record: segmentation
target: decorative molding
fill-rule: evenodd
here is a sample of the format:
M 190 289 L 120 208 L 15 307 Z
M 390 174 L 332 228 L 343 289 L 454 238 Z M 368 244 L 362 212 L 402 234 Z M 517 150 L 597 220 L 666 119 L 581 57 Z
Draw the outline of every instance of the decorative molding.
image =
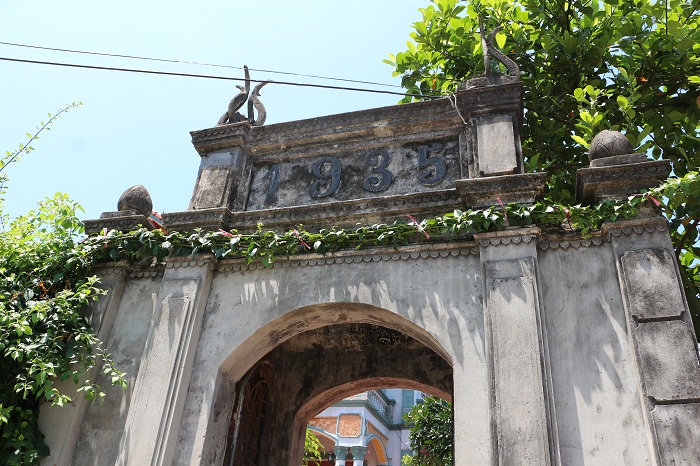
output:
M 394 260 L 434 259 L 458 256 L 477 255 L 479 249 L 472 245 L 457 245 L 451 244 L 436 248 L 409 248 L 397 250 L 382 248 L 376 248 L 364 250 L 342 251 L 324 256 L 319 254 L 307 254 L 285 258 L 280 258 L 273 264 L 273 268 L 301 267 L 322 265 L 345 264 L 368 262 L 376 262 Z M 218 262 L 217 270 L 221 272 L 239 271 L 249 269 L 266 269 L 261 263 L 255 262 L 247 265 L 244 259 L 232 259 Z
M 657 176 L 665 178 L 670 170 L 670 162 L 666 160 L 651 161 L 619 165 L 600 167 L 595 167 L 579 169 L 576 174 L 581 173 L 581 177 L 586 183 L 605 182 L 611 181 L 613 177 L 615 181 L 619 181 L 650 176 L 656 177 Z
M 216 229 L 221 228 L 230 223 L 231 211 L 226 208 L 210 208 L 212 209 L 192 210 L 162 214 L 164 224 L 169 230 L 176 231 L 188 231 L 197 228 L 208 229 Z
M 395 217 L 396 211 L 417 215 L 419 211 L 436 207 L 447 208 L 461 206 L 455 188 L 445 190 L 421 192 L 412 194 L 360 199 L 320 204 L 254 211 L 238 212 L 232 213 L 229 219 L 232 226 L 247 225 L 254 226 L 259 222 L 268 225 L 282 224 L 287 225 L 307 224 L 315 220 L 322 220 L 326 223 L 336 224 L 335 220 L 345 221 L 349 224 L 354 224 L 357 220 L 368 216 L 377 215 L 383 218 Z
M 479 245 L 484 247 L 492 245 L 495 246 L 513 244 L 530 243 L 536 236 L 526 235 L 525 236 L 509 237 L 499 237 L 487 239 L 479 240 L 478 243 Z
M 597 236 L 595 237 L 568 240 L 560 239 L 541 239 L 538 243 L 538 247 L 543 250 L 552 249 L 550 250 L 562 249 L 566 250 L 570 248 L 574 249 L 600 245 L 607 241 L 603 236 Z
M 352 132 L 357 130 L 356 126 L 364 124 L 374 127 L 379 120 L 394 120 L 398 124 L 404 125 L 408 122 L 443 117 L 448 118 L 456 123 L 460 119 L 447 98 L 441 98 L 428 101 L 418 102 L 395 106 L 391 106 L 345 113 L 283 123 L 254 128 L 251 133 L 255 139 L 262 138 L 274 138 L 278 139 L 316 132 L 323 133 L 330 131 L 337 131 L 340 127 L 346 132 Z
M 637 235 L 660 232 L 661 233 L 667 232 L 669 228 L 668 223 L 664 218 L 656 216 L 637 219 L 616 221 L 603 224 L 601 231 L 594 236 L 587 238 L 576 237 L 568 238 L 563 238 L 556 235 L 540 238 L 538 243 L 538 247 L 543 250 L 550 249 L 562 249 L 598 246 L 610 241 L 614 237 Z
M 513 202 L 524 204 L 531 204 L 544 193 L 546 182 L 546 173 L 528 173 L 485 177 L 479 178 L 456 180 L 455 185 L 460 197 L 466 205 L 473 207 L 482 207 L 499 205 L 499 200 L 505 204 Z
M 661 217 L 651 217 L 649 218 L 637 219 L 607 223 L 603 224 L 601 230 L 608 240 L 614 237 L 645 234 L 643 233 L 667 232 L 669 228 L 667 220 Z
M 213 255 L 208 253 L 199 254 L 193 257 L 189 256 L 181 257 L 169 257 L 164 260 L 165 266 L 169 268 L 202 267 L 206 266 L 209 270 L 213 270 L 216 264 L 216 260 Z
M 525 243 L 526 244 L 531 242 L 540 236 L 541 232 L 540 228 L 536 227 L 516 227 L 503 230 L 483 233 L 475 233 L 474 236 L 475 241 L 480 247 L 494 246 Z
M 638 193 L 645 189 L 653 187 L 667 178 L 671 171 L 670 161 L 665 160 L 660 160 L 609 166 L 585 168 L 576 171 L 576 199 L 585 204 L 592 204 L 601 199 L 616 198 L 623 198 L 629 195 Z
M 152 278 L 163 277 L 165 269 L 165 267 L 159 266 L 157 267 L 152 267 L 148 269 L 141 269 L 133 270 L 129 272 L 128 278 L 134 279 L 143 278 Z
M 91 272 L 97 275 L 103 275 L 101 276 L 115 275 L 128 276 L 131 270 L 131 266 L 125 261 L 113 261 L 115 262 L 103 263 L 97 264 L 93 266 Z
M 252 126 L 246 122 L 226 125 L 191 132 L 192 142 L 199 154 L 203 156 L 215 151 L 243 145 L 250 147 L 253 153 L 257 150 L 263 153 L 272 150 L 277 150 L 290 144 L 297 147 L 302 143 L 320 138 L 326 141 L 330 139 L 353 139 L 364 133 L 373 134 L 381 121 L 386 122 L 382 127 L 390 126 L 424 125 L 429 122 L 433 130 L 440 126 L 439 121 L 448 126 L 459 127 L 460 120 L 447 98 L 426 101 L 339 114 L 275 124 L 266 126 Z
M 467 89 L 466 92 L 461 92 L 456 94 L 458 109 L 468 120 L 476 115 L 514 111 L 519 121 L 522 119 L 523 99 L 524 90 L 522 81 L 517 82 L 490 86 L 474 87 Z
M 237 123 L 224 125 L 197 131 L 190 132 L 192 139 L 192 143 L 201 157 L 220 149 L 224 149 L 244 145 L 247 141 L 251 126 L 248 122 L 241 122 Z

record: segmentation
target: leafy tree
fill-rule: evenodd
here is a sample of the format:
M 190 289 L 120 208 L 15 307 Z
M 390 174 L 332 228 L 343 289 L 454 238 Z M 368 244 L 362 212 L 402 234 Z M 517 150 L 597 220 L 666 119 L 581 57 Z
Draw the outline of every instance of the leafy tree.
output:
M 304 449 L 304 456 L 303 465 L 308 466 L 309 461 L 320 461 L 325 452 L 323 446 L 321 442 L 311 429 L 307 427 L 305 436 Z
M 407 50 L 390 56 L 386 62 L 393 66 L 408 94 L 444 95 L 455 91 L 463 80 L 485 72 L 479 33 L 479 15 L 483 15 L 486 31 L 503 24 L 506 28 L 496 36 L 497 45 L 519 64 L 525 91 L 524 125 L 522 134 L 526 168 L 530 171 L 545 171 L 548 175 L 547 199 L 568 204 L 575 203 L 573 198 L 576 169 L 588 166 L 586 150 L 593 136 L 605 128 L 624 132 L 638 152 L 648 152 L 652 157 L 670 160 L 676 177 L 690 176 L 675 186 L 673 195 L 663 199 L 664 212 L 671 222 L 671 230 L 696 326 L 700 324 L 700 306 L 696 298 L 700 295 L 700 250 L 697 246 L 700 217 L 700 195 L 695 176 L 700 165 L 700 0 L 472 0 L 468 2 L 453 0 L 431 0 L 432 4 L 420 10 L 423 19 L 415 22 Z M 502 65 L 491 61 L 494 71 Z M 402 102 L 413 100 L 408 95 Z
M 410 443 L 414 451 L 414 456 L 406 455 L 402 458 L 402 466 L 452 466 L 452 438 L 453 432 L 452 409 L 451 403 L 437 397 L 431 396 L 424 399 L 424 402 L 414 405 L 409 412 L 404 415 L 404 419 L 411 427 L 409 435 Z
M 39 458 L 49 453 L 37 424 L 39 408 L 42 401 L 61 406 L 72 400 L 58 389 L 56 382 L 72 379 L 86 398 L 92 399 L 104 396 L 91 378 L 96 366 L 101 366 L 111 383 L 125 384 L 122 374 L 115 369 L 108 356 L 104 354 L 82 310 L 102 292 L 97 287 L 97 278 L 88 276 L 94 249 L 77 241 L 77 236 L 83 233 L 83 226 L 75 214 L 82 209 L 64 194 L 58 194 L 39 203 L 37 209 L 11 220 L 3 211 L 3 202 L 0 198 L 0 217 L 2 221 L 0 232 L 0 375 L 0 465 L 27 465 L 37 463 Z M 65 111 L 80 104 L 73 104 L 50 116 L 49 122 L 41 124 L 36 133 L 28 135 L 28 143 L 0 157 L 0 193 L 4 191 L 7 178 L 5 168 L 34 149 L 29 145 Z

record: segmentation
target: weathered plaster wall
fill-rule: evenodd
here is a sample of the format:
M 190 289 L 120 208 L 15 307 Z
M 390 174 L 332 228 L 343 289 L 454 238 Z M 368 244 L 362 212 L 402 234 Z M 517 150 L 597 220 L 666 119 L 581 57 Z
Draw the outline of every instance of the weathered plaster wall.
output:
M 151 326 L 158 292 L 162 277 L 157 275 L 148 277 L 126 279 L 126 273 L 114 269 L 99 273 L 107 289 L 120 293 L 100 301 L 94 309 L 98 315 L 113 322 L 105 336 L 100 334 L 117 367 L 125 373 L 128 386 L 126 390 L 113 386 L 100 371 L 92 375 L 105 393 L 104 402 L 88 403 L 82 399 L 82 393 L 75 396 L 76 406 L 83 406 L 85 416 L 77 423 L 76 440 L 62 444 L 49 443 L 52 455 L 44 460 L 43 464 L 107 466 L 117 464 L 116 459 L 124 444 L 124 427 L 134 391 L 136 379 L 140 369 L 148 333 Z M 63 426 L 48 432 L 67 433 L 64 409 L 54 408 L 45 405 L 42 409 L 42 421 L 47 422 L 53 418 L 57 425 L 64 421 Z M 115 283 L 115 277 L 126 282 L 120 286 Z M 48 435 L 48 441 L 55 437 Z M 123 285 L 123 293 L 119 292 Z
M 623 229 L 606 237 L 566 240 L 538 237 L 536 230 L 519 230 L 508 236 L 479 236 L 475 242 L 419 245 L 396 251 L 379 249 L 281 260 L 272 268 L 247 268 L 239 261 L 177 260 L 176 265 L 150 275 L 109 272 L 103 281 L 115 294 L 95 309 L 95 321 L 117 365 L 128 374 L 129 389 L 123 392 L 97 377 L 108 393 L 104 404 L 76 405 L 68 415 L 77 432 L 59 431 L 64 411 L 45 409 L 41 416 L 55 455 L 44 464 L 143 464 L 153 460 L 129 447 L 143 422 L 154 423 L 150 403 L 137 409 L 132 394 L 141 387 L 161 384 L 156 394 L 178 385 L 179 398 L 158 398 L 173 420 L 161 445 L 175 465 L 222 464 L 235 396 L 235 384 L 262 358 L 273 362 L 279 382 L 270 402 L 276 414 L 268 427 L 266 441 L 275 447 L 264 464 L 284 464 L 299 437 L 300 425 L 326 405 L 355 391 L 408 380 L 430 391 L 451 395 L 455 403 L 455 443 L 460 465 L 487 464 L 518 448 L 519 436 L 510 436 L 510 444 L 499 443 L 508 430 L 522 426 L 539 447 L 554 442 L 547 455 L 551 464 L 656 464 L 663 455 L 683 461 L 694 456 L 693 394 L 686 395 L 684 379 L 698 376 L 697 352 L 684 353 L 685 338 L 668 338 L 666 327 L 685 325 L 685 309 L 658 303 L 654 309 L 644 307 L 661 294 L 668 295 L 673 278 L 651 296 L 628 290 L 637 304 L 627 311 L 621 283 L 630 288 L 660 267 L 675 268 L 660 251 L 668 247 L 663 230 L 648 236 Z M 359 324 L 388 328 L 412 342 L 408 346 L 384 348 L 362 342 L 347 328 Z M 168 306 L 182 294 L 195 297 L 191 322 L 201 319 L 201 327 L 186 326 L 179 312 L 163 321 Z M 630 312 L 642 316 L 652 312 L 673 314 L 668 321 L 630 319 Z M 510 407 L 493 428 L 495 403 Z M 516 372 L 503 373 L 495 364 L 522 364 Z M 669 355 L 649 367 L 656 346 Z M 188 328 L 195 330 L 185 348 L 179 335 Z M 160 354 L 178 355 L 170 367 Z M 648 407 L 648 395 L 663 404 Z M 654 347 L 642 339 L 657 339 Z
M 550 351 L 554 396 L 562 464 L 571 465 L 594 464 L 615 464 L 642 465 L 650 462 L 632 352 L 627 333 L 626 320 L 616 273 L 611 244 L 599 238 L 600 245 L 587 241 L 579 242 L 572 247 L 540 250 L 539 257 L 546 325 Z
M 346 254 L 347 258 L 295 262 L 271 269 L 219 272 L 214 278 L 207 308 L 183 420 L 183 429 L 196 433 L 185 442 L 180 442 L 175 456 L 179 464 L 192 464 L 205 454 L 202 440 L 205 429 L 214 413 L 205 400 L 212 400 L 219 371 L 232 381 L 240 379 L 258 360 L 283 341 L 301 332 L 339 323 L 367 322 L 399 330 L 427 344 L 451 362 L 457 360 L 455 371 L 469 374 L 470 384 L 459 389 L 471 400 L 470 410 L 479 417 L 463 427 L 458 435 L 466 442 L 478 444 L 489 441 L 487 379 L 484 358 L 483 314 L 481 310 L 481 281 L 478 261 L 472 248 L 426 252 L 389 252 L 368 255 Z

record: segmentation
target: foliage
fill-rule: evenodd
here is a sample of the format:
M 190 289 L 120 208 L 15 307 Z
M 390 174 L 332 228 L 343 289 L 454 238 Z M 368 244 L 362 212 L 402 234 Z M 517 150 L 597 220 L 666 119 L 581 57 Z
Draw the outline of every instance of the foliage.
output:
M 308 466 L 309 460 L 321 460 L 323 455 L 326 453 L 321 442 L 311 429 L 307 427 L 305 436 L 304 447 L 304 456 L 303 465 Z
M 638 152 L 648 152 L 654 159 L 663 158 L 672 161 L 674 177 L 696 173 L 700 165 L 700 3 L 696 0 L 576 0 L 565 2 L 550 0 L 474 0 L 467 2 L 452 0 L 431 0 L 432 4 L 420 10 L 423 18 L 414 24 L 407 50 L 390 56 L 386 62 L 393 66 L 408 94 L 445 95 L 455 91 L 464 80 L 484 72 L 478 16 L 483 15 L 487 32 L 501 23 L 506 28 L 496 36 L 497 45 L 519 64 L 525 91 L 522 142 L 528 171 L 547 171 L 548 198 L 554 202 L 571 203 L 577 169 L 587 166 L 586 149 L 593 136 L 603 129 L 624 131 Z M 697 185 L 692 176 L 668 185 L 671 196 L 664 200 L 664 212 L 671 223 L 672 237 L 682 272 L 691 310 L 700 324 L 700 252 L 696 246 L 700 219 Z M 495 70 L 502 65 L 492 61 L 489 65 Z
M 411 427 L 409 437 L 410 443 L 414 450 L 414 456 L 403 455 L 402 466 L 452 466 L 452 442 L 453 430 L 452 407 L 451 403 L 436 397 L 431 396 L 424 399 L 424 402 L 414 405 L 409 412 L 404 415 L 404 419 Z
M 604 222 L 633 218 L 643 204 L 650 202 L 657 190 L 645 195 L 632 196 L 623 201 L 606 201 L 594 206 L 569 206 L 541 203 L 530 205 L 511 204 L 481 209 L 458 210 L 419 222 L 380 224 L 350 228 L 333 228 L 312 232 L 296 229 L 285 232 L 264 231 L 261 224 L 256 232 L 245 234 L 234 231 L 205 232 L 200 230 L 193 233 L 167 232 L 142 228 L 129 232 L 110 230 L 91 237 L 82 243 L 82 248 L 90 251 L 95 261 L 127 260 L 137 262 L 153 258 L 160 261 L 168 257 L 194 256 L 199 253 L 209 253 L 218 259 L 231 258 L 244 258 L 247 264 L 259 261 L 265 267 L 271 267 L 277 259 L 303 253 L 327 254 L 344 250 L 378 246 L 387 246 L 395 248 L 423 239 L 451 240 L 475 233 L 498 230 L 504 227 L 535 224 L 543 227 L 577 231 L 586 237 L 594 234 Z
M 14 151 L 6 151 L 4 155 L 0 157 L 0 221 L 4 226 L 5 217 L 3 213 L 4 198 L 3 197 L 6 190 L 6 183 L 8 179 L 7 174 L 4 170 L 9 164 L 18 162 L 22 156 L 27 155 L 34 150 L 33 143 L 39 139 L 39 135 L 44 131 L 51 130 L 51 125 L 66 112 L 83 104 L 80 102 L 73 102 L 58 110 L 56 114 L 48 113 L 48 120 L 45 122 L 42 121 L 34 134 L 28 132 L 26 135 L 28 139 L 26 143 L 20 144 L 18 148 Z
M 92 260 L 90 249 L 84 249 L 75 239 L 83 232 L 83 227 L 76 214 L 81 208 L 61 193 L 40 202 L 37 209 L 12 220 L 5 216 L 0 234 L 0 371 L 3 375 L 0 381 L 0 464 L 36 464 L 39 457 L 47 455 L 48 451 L 37 423 L 39 407 L 42 401 L 61 406 L 71 401 L 70 397 L 60 391 L 56 382 L 71 379 L 86 398 L 93 399 L 104 395 L 92 379 L 95 367 L 100 366 L 111 383 L 125 384 L 122 375 L 100 349 L 100 345 L 82 311 L 86 305 L 102 293 L 96 286 L 97 279 L 88 275 Z M 8 152 L 0 160 L 0 170 L 32 150 L 30 143 L 60 115 L 77 103 L 59 111 L 39 127 L 34 135 L 28 135 L 30 141 L 14 152 Z M 6 179 L 3 172 L 1 182 Z
M 529 158 L 529 169 L 548 172 L 551 196 L 563 202 L 571 198 L 575 170 L 586 165 L 585 149 L 594 134 L 605 128 L 624 131 L 640 152 L 650 149 L 655 158 L 663 157 L 673 162 L 676 175 L 681 176 L 700 165 L 698 126 L 700 111 L 698 99 L 700 80 L 700 14 L 697 1 L 620 0 L 559 2 L 550 0 L 475 0 L 465 4 L 456 0 L 432 0 L 433 4 L 421 10 L 424 19 L 414 23 L 408 49 L 387 60 L 403 78 L 402 83 L 410 94 L 444 95 L 457 89 L 458 83 L 483 72 L 478 15 L 483 14 L 487 31 L 502 23 L 507 33 L 497 35 L 497 43 L 519 64 L 526 93 L 523 135 L 523 147 Z

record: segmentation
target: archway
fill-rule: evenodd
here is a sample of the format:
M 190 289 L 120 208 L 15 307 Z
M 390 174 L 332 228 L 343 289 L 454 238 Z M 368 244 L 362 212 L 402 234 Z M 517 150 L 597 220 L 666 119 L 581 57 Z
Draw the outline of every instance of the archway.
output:
M 265 452 L 257 464 L 300 464 L 303 453 L 303 437 L 308 420 L 324 408 L 352 394 L 367 390 L 389 387 L 408 387 L 447 398 L 452 397 L 452 364 L 432 348 L 436 340 L 414 324 L 394 315 L 394 328 L 362 321 L 377 321 L 376 316 L 366 312 L 372 306 L 364 306 L 365 313 L 359 313 L 357 309 L 342 313 L 347 323 L 336 323 L 298 332 L 289 331 L 289 336 L 257 360 L 267 362 L 272 369 L 274 382 L 269 387 L 268 413 L 275 413 L 265 418 L 257 440 L 262 445 L 275 445 Z M 245 397 L 240 397 L 244 387 L 242 378 L 236 386 L 236 404 L 232 412 L 232 429 L 247 429 L 241 423 L 250 422 L 236 414 L 245 411 Z M 232 440 L 227 447 L 228 453 L 236 450 L 236 438 Z M 420 335 L 422 342 L 412 335 Z M 379 316 L 389 311 L 380 310 Z M 335 316 L 341 315 L 336 308 Z M 335 305 L 344 310 L 344 305 Z

